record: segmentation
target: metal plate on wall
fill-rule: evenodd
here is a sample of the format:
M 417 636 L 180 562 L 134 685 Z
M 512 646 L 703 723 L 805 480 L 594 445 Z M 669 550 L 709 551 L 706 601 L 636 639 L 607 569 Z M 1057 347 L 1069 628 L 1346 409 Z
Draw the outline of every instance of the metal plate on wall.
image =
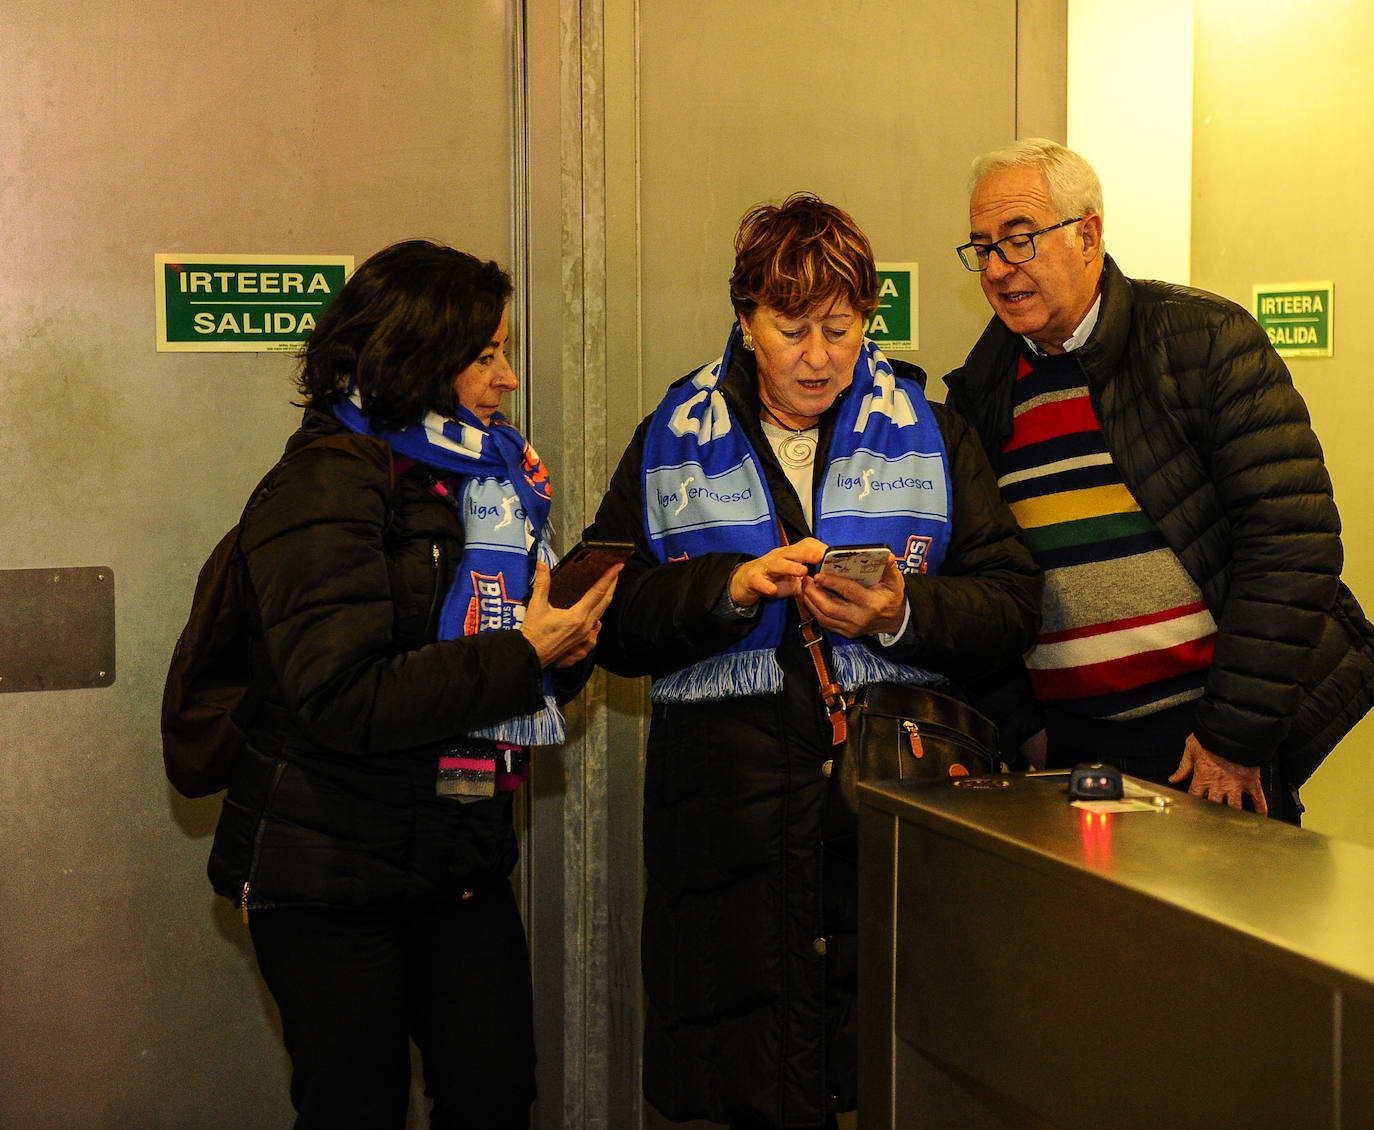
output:
M 84 568 L 0 570 L 0 692 L 80 689 L 107 686 L 115 681 L 114 571 L 104 565 Z

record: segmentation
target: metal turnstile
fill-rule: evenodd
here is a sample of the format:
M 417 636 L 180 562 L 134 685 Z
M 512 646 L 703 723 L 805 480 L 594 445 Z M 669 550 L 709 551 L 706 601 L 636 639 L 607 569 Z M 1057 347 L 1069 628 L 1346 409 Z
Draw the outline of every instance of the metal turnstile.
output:
M 860 1125 L 866 1130 L 919 1127 L 940 1130 L 1258 1128 L 1344 1130 L 1374 1126 L 1374 851 L 1173 792 L 1173 804 L 1152 811 L 1104 814 L 1070 806 L 1063 777 L 1031 775 L 917 787 L 888 784 L 861 786 Z

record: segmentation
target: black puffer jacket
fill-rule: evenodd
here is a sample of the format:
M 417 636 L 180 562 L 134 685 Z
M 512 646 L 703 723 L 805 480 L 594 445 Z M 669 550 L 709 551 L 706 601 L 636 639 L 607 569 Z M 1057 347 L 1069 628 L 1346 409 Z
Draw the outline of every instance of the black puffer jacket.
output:
M 1227 299 L 1190 288 L 1126 278 L 1108 256 L 1103 276 L 1099 319 L 1088 341 L 1072 354 L 1082 367 L 1107 446 L 1125 482 L 1197 584 L 1219 628 L 1214 662 L 1193 723 L 1201 744 L 1238 765 L 1262 765 L 1280 753 L 1286 783 L 1299 786 L 1374 700 L 1374 631 L 1340 577 L 1343 555 L 1332 489 L 1307 411 L 1282 362 L 1253 318 Z M 962 367 L 946 377 L 950 401 L 973 422 L 995 467 L 1001 442 L 1012 430 L 1012 386 L 1020 340 L 994 317 Z
M 782 1127 L 820 1126 L 829 1112 L 855 1105 L 856 874 L 852 825 L 823 845 L 821 831 L 827 784 L 821 765 L 832 756 L 830 727 L 821 704 L 817 676 L 800 644 L 792 601 L 779 655 L 785 678 L 781 694 L 654 706 L 647 751 L 644 822 L 647 893 L 643 927 L 643 969 L 648 998 L 643 1071 L 645 1093 L 656 1108 L 673 1119 L 752 1117 Z M 939 576 L 909 576 L 907 588 L 917 640 L 890 653 L 895 658 L 969 680 L 1021 654 L 1037 629 L 1041 577 L 999 497 L 985 458 L 966 422 L 934 404 L 955 483 L 951 541 Z M 621 460 L 589 535 L 637 541 L 640 550 L 622 575 L 599 642 L 598 661 L 618 674 L 659 676 L 719 652 L 753 625 L 717 615 L 716 606 L 740 554 L 713 554 L 659 566 L 645 540 L 641 466 L 647 420 Z M 790 540 L 809 535 L 801 507 L 761 430 L 753 358 L 739 355 L 722 389 L 755 450 Z M 828 451 L 835 413 L 821 420 L 820 451 Z M 898 374 L 909 380 L 920 371 L 897 363 Z
M 216 890 L 250 908 L 303 904 L 350 907 L 449 897 L 507 875 L 517 858 L 509 793 L 470 804 L 435 796 L 438 753 L 475 728 L 537 709 L 544 700 L 536 651 L 517 630 L 435 642 L 438 611 L 463 551 L 463 528 L 457 514 L 410 476 L 395 477 L 386 445 L 374 440 L 367 459 L 336 448 L 310 448 L 284 464 L 242 524 L 241 543 L 258 604 L 273 684 L 226 795 L 208 869 Z M 295 451 L 321 435 L 347 432 L 331 415 L 309 412 L 286 450 Z

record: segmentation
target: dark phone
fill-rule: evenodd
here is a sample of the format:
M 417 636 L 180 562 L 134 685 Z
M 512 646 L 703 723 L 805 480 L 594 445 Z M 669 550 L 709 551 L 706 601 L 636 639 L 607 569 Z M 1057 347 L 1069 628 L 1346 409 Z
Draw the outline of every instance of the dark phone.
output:
M 866 587 L 872 587 L 882 575 L 891 552 L 888 545 L 872 543 L 856 545 L 832 546 L 828 548 L 818 568 L 818 573 L 836 575 L 851 579 Z
M 627 561 L 634 553 L 635 545 L 629 542 L 597 541 L 582 541 L 572 548 L 553 568 L 548 600 L 552 606 L 562 608 L 571 607 L 613 565 Z

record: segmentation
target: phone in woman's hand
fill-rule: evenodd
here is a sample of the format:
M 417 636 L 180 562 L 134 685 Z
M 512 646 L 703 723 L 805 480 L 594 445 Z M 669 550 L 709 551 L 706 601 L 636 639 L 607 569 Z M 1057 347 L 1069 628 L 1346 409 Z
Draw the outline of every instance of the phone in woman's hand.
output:
M 874 586 L 884 573 L 891 551 L 887 545 L 871 543 L 829 547 L 818 567 L 818 575 L 828 575 L 844 577 L 853 580 L 866 587 Z
M 623 542 L 592 540 L 579 542 L 553 567 L 548 598 L 551 606 L 561 608 L 572 607 L 612 565 L 627 561 L 636 548 L 632 542 Z

